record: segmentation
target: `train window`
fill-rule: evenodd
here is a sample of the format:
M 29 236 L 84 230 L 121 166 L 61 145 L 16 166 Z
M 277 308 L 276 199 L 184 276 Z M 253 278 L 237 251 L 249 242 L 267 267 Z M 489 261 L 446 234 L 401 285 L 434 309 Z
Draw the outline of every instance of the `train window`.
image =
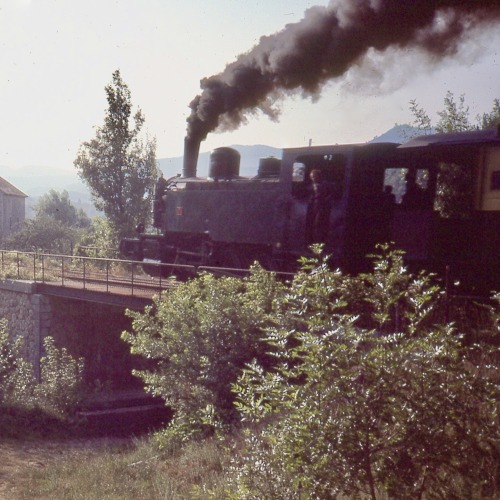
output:
M 385 170 L 383 188 L 385 193 L 391 193 L 394 197 L 395 203 L 409 209 L 415 209 L 428 208 L 432 205 L 429 184 L 429 169 L 413 169 L 402 167 L 400 168 L 389 168 Z
M 479 206 L 481 210 L 492 211 L 500 211 L 500 147 L 492 147 L 486 151 L 484 168 L 484 185 L 481 193 L 480 194 Z
M 428 190 L 429 178 L 429 171 L 426 169 L 417 169 L 416 172 L 416 182 L 419 187 L 424 190 Z
M 436 193 L 434 205 L 435 210 L 444 218 L 459 217 L 459 218 L 470 217 L 473 205 L 473 188 L 472 169 L 470 166 L 456 163 L 441 162 L 438 166 Z
M 299 157 L 293 165 L 293 195 L 298 198 L 308 197 L 310 181 L 309 175 L 312 170 L 317 169 L 322 172 L 323 181 L 335 187 L 336 197 L 340 197 L 343 189 L 346 163 L 346 156 L 338 154 L 320 154 L 316 155 L 307 155 Z
M 293 182 L 303 182 L 305 179 L 305 172 L 306 168 L 304 163 L 296 162 L 293 165 Z
M 405 179 L 408 169 L 406 168 L 389 168 L 385 170 L 384 177 L 384 191 L 387 192 L 388 191 L 387 187 L 391 188 L 389 191 L 394 195 L 396 204 L 401 204 L 402 198 L 406 191 Z
M 346 158 L 344 155 L 336 154 L 328 154 L 326 155 L 309 155 L 298 158 L 298 161 L 294 163 L 294 178 L 295 176 L 295 167 L 297 167 L 297 175 L 301 182 L 310 183 L 309 174 L 312 170 L 317 169 L 322 172 L 323 178 L 326 182 L 332 182 L 341 185 L 344 181 Z

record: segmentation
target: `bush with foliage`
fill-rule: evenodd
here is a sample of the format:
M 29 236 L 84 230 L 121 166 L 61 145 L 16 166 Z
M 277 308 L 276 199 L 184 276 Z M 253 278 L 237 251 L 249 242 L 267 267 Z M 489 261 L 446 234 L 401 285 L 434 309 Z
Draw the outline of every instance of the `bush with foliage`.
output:
M 41 197 L 34 207 L 36 218 L 43 217 L 48 217 L 58 222 L 62 225 L 74 228 L 87 228 L 90 224 L 90 219 L 82 209 L 78 209 L 72 205 L 69 197 L 69 193 L 65 190 L 61 192 L 52 189 Z
M 237 416 L 233 403 L 234 395 L 231 391 L 231 384 L 235 382 L 246 364 L 255 358 L 267 363 L 266 344 L 262 342 L 263 327 L 269 324 L 267 317 L 271 310 L 274 297 L 278 295 L 282 287 L 273 276 L 259 267 L 254 267 L 250 276 L 243 279 L 231 277 L 216 277 L 210 274 L 204 274 L 183 284 L 163 297 L 155 299 L 154 307 L 147 308 L 144 313 L 132 312 L 127 313 L 133 318 L 133 332 L 124 332 L 122 338 L 130 344 L 132 353 L 141 355 L 156 362 L 156 369 L 133 372 L 142 379 L 150 392 L 161 397 L 176 412 L 173 421 L 160 437 L 161 446 L 169 446 L 179 442 L 213 433 L 219 426 L 233 422 Z
M 355 279 L 328 270 L 324 262 L 304 261 L 305 269 L 299 273 L 282 299 L 278 297 L 273 327 L 267 330 L 266 342 L 274 346 L 277 364 L 270 371 L 254 361 L 234 386 L 239 410 L 249 425 L 246 441 L 234 455 L 230 476 L 231 493 L 238 498 L 332 498 L 340 496 L 377 498 L 383 494 L 400 498 L 480 498 L 495 497 L 499 450 L 499 426 L 497 410 L 498 380 L 492 345 L 464 346 L 454 326 L 432 321 L 433 310 L 438 304 L 440 293 L 426 275 L 412 276 L 404 269 L 400 255 L 384 247 L 382 255 L 374 260 L 375 271 Z
M 118 257 L 119 237 L 118 233 L 114 228 L 110 221 L 106 217 L 96 216 L 92 219 L 90 228 L 80 240 L 75 249 L 75 254 L 84 256 L 101 258 L 114 259 Z
M 20 402 L 24 402 L 28 405 L 32 403 L 34 387 L 36 382 L 32 366 L 22 357 L 21 352 L 23 344 L 20 337 L 13 339 L 9 338 L 8 327 L 8 322 L 4 319 L 0 319 L 0 404 L 14 404 Z
M 40 360 L 40 380 L 36 379 L 32 365 L 21 356 L 22 340 L 19 336 L 14 341 L 9 338 L 6 320 L 0 320 L 0 406 L 4 406 L 31 409 L 40 409 L 51 414 L 63 417 L 68 415 L 76 409 L 83 395 L 83 376 L 84 366 L 83 359 L 74 359 L 65 348 L 57 348 L 52 337 L 46 337 L 43 343 L 45 354 Z
M 5 247 L 11 249 L 26 251 L 39 251 L 57 254 L 70 254 L 74 245 L 78 240 L 83 230 L 71 227 L 60 222 L 53 218 L 46 215 L 41 215 L 33 219 L 26 219 L 19 231 L 9 236 L 5 242 Z
M 83 393 L 84 367 L 84 363 L 83 358 L 75 359 L 68 352 L 66 348 L 59 348 L 55 346 L 54 341 L 52 337 L 46 337 L 43 342 L 45 354 L 40 360 L 41 380 L 35 387 L 35 399 L 39 405 L 60 415 L 67 415 L 76 409 L 81 401 Z
M 71 203 L 67 191 L 58 192 L 51 189 L 47 194 L 42 196 L 34 207 L 35 215 L 34 219 L 25 220 L 20 228 L 6 239 L 5 246 L 12 249 L 30 251 L 40 251 L 65 254 L 71 253 L 74 247 L 85 234 L 90 224 L 90 220 L 81 209 L 76 209 Z

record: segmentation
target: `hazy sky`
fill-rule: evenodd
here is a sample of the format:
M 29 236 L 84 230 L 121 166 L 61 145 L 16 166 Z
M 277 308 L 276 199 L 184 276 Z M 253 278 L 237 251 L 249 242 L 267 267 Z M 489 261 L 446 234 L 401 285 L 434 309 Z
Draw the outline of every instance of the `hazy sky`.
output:
M 50 166 L 72 169 L 79 145 L 95 136 L 94 127 L 102 125 L 107 104 L 104 88 L 110 82 L 113 71 L 119 69 L 131 92 L 133 104 L 145 113 L 147 131 L 158 140 L 157 158 L 181 156 L 190 101 L 200 92 L 200 79 L 220 72 L 240 54 L 249 51 L 263 35 L 269 35 L 302 18 L 305 10 L 313 5 L 326 5 L 328 1 L 280 0 L 0 0 L 0 166 L 17 167 L 31 165 Z M 470 39 L 453 58 L 430 64 L 413 51 L 395 52 L 375 56 L 367 66 L 353 69 L 340 79 L 331 81 L 316 102 L 296 96 L 281 102 L 282 114 L 277 123 L 262 115 L 256 115 L 236 131 L 209 135 L 201 147 L 203 152 L 218 146 L 236 144 L 265 144 L 277 147 L 306 145 L 310 139 L 316 144 L 368 141 L 398 123 L 410 122 L 409 101 L 415 99 L 436 119 L 447 90 L 464 95 L 473 115 L 491 110 L 494 98 L 500 97 L 500 29 L 470 33 Z

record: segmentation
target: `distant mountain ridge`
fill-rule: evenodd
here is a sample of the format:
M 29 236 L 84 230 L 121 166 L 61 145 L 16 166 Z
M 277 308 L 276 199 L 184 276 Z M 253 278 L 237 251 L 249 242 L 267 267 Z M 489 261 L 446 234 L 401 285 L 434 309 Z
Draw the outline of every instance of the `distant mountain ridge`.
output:
M 392 128 L 387 131 L 379 136 L 377 136 L 369 142 L 372 143 L 390 142 L 397 143 L 404 143 L 419 135 L 422 135 L 422 130 L 412 126 L 405 124 L 395 124 Z M 429 133 L 435 133 L 435 129 L 431 129 Z
M 77 208 L 82 208 L 90 217 L 97 214 L 87 187 L 79 177 L 76 171 L 52 167 L 28 166 L 20 168 L 0 167 L 0 175 L 29 196 L 26 202 L 28 218 L 32 215 L 32 208 L 37 202 L 39 197 L 47 193 L 52 189 L 59 192 L 66 190 L 73 205 Z M 265 145 L 260 144 L 256 145 L 235 145 L 231 146 L 241 154 L 240 176 L 253 176 L 257 174 L 260 159 L 272 156 L 281 158 L 283 149 Z M 397 125 L 368 142 L 393 142 L 404 143 L 417 133 L 417 129 L 408 125 Z M 159 168 L 166 178 L 182 173 L 183 156 L 157 159 Z M 206 151 L 199 154 L 197 175 L 203 177 L 208 175 L 210 151 Z

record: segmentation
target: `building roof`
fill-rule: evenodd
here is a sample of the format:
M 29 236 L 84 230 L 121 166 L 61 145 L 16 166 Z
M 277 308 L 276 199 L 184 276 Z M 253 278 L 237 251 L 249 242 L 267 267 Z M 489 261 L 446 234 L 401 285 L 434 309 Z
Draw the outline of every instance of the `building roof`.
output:
M 6 180 L 4 178 L 0 177 L 0 193 L 2 193 L 6 195 L 24 197 L 28 197 L 27 195 L 12 184 Z

